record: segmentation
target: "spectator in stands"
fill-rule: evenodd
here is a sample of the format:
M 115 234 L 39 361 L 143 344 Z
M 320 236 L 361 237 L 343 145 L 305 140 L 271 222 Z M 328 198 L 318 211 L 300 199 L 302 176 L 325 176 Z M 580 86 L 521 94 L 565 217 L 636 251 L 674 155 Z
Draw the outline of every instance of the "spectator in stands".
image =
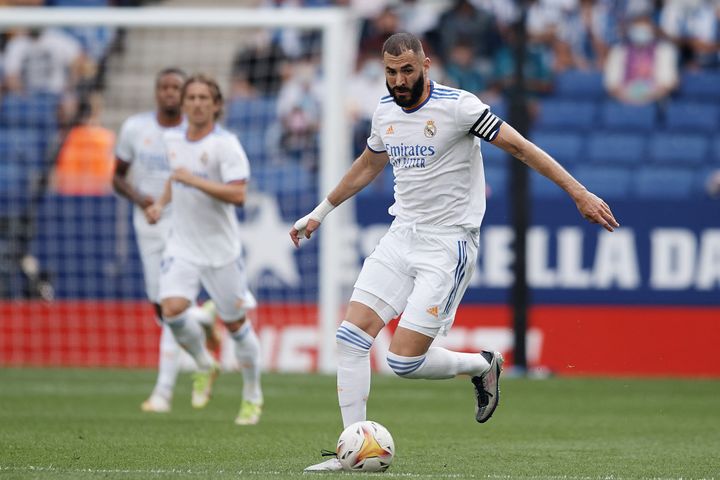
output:
M 100 125 L 100 116 L 102 104 L 102 99 L 99 93 L 93 93 L 81 101 L 78 110 L 78 118 L 77 125 L 72 128 L 67 135 L 60 149 L 52 183 L 54 190 L 63 195 L 107 195 L 111 193 L 111 188 L 115 162 L 114 155 L 115 133 Z
M 318 59 L 314 57 L 308 57 L 293 64 L 291 76 L 283 85 L 278 96 L 278 116 L 281 126 L 280 142 L 281 150 L 286 158 L 304 165 L 310 170 L 315 170 L 317 166 L 318 133 L 320 124 L 322 87 L 319 77 Z
M 267 35 L 259 34 L 251 45 L 247 46 L 237 53 L 233 62 L 232 74 L 233 78 L 233 96 L 277 95 L 281 86 L 284 74 L 285 65 L 287 58 L 281 47 L 277 42 L 273 42 Z
M 667 0 L 662 8 L 660 16 L 660 26 L 664 35 L 675 44 L 679 51 L 681 65 L 692 67 L 716 67 L 720 64 L 718 60 L 719 41 L 720 37 L 718 33 L 719 25 L 720 3 L 715 4 L 708 0 Z
M 60 119 L 63 124 L 74 117 L 77 104 L 74 90 L 82 78 L 92 77 L 95 73 L 95 65 L 83 53 L 80 43 L 71 36 L 59 29 L 49 28 L 41 30 L 35 29 L 15 35 L 7 44 L 4 71 L 6 87 L 12 92 L 32 94 L 37 93 L 51 93 L 62 97 Z
M 348 90 L 350 94 L 348 98 L 348 106 L 353 126 L 353 149 L 357 155 L 365 148 L 367 137 L 367 132 L 378 101 L 388 93 L 385 86 L 384 67 L 382 62 L 377 59 L 377 55 L 370 57 L 360 57 L 358 67 L 355 73 L 349 81 Z
M 603 35 L 606 11 L 602 3 L 591 0 L 579 0 L 579 4 L 574 8 L 568 9 L 563 12 L 562 20 L 559 25 L 557 41 L 555 45 L 555 71 L 562 71 L 568 69 L 593 70 L 601 70 L 605 60 L 609 47 Z
M 625 40 L 611 48 L 604 70 L 604 83 L 609 93 L 620 101 L 633 104 L 645 104 L 662 100 L 674 90 L 678 83 L 677 51 L 672 44 L 659 38 L 654 24 L 649 16 L 642 14 L 632 18 L 627 27 Z
M 422 2 L 418 0 L 402 0 L 396 6 L 396 13 L 399 19 L 399 31 L 404 31 L 412 33 L 418 36 L 423 36 L 429 31 L 436 28 L 441 11 L 442 4 L 433 2 Z
M 553 75 L 551 51 L 541 41 L 529 38 L 525 53 L 524 68 L 523 72 L 525 88 L 531 99 L 536 99 L 552 92 L 553 86 Z M 515 72 L 514 47 L 517 39 L 513 33 L 507 37 L 508 42 L 500 47 L 495 54 L 494 73 L 494 83 L 497 88 L 507 93 L 515 86 Z
M 481 66 L 476 63 L 473 54 L 473 47 L 470 39 L 463 39 L 461 38 L 451 49 L 445 65 L 445 77 L 449 86 L 462 89 L 478 95 L 484 92 L 488 89 L 491 79 L 489 73 L 481 71 Z M 487 97 L 483 94 L 483 98 Z
M 457 44 L 459 39 L 472 39 L 474 57 L 479 64 L 492 65 L 494 54 L 500 44 L 500 37 L 495 18 L 490 11 L 474 7 L 468 0 L 455 0 L 450 9 L 441 15 L 437 27 L 431 35 L 434 40 L 434 49 L 440 57 L 448 59 L 453 46 Z
M 376 56 L 376 52 L 380 50 L 385 40 L 391 35 L 398 31 L 400 27 L 400 19 L 393 8 L 387 7 L 381 11 L 378 15 L 365 21 L 361 30 L 358 55 L 363 57 L 368 56 Z

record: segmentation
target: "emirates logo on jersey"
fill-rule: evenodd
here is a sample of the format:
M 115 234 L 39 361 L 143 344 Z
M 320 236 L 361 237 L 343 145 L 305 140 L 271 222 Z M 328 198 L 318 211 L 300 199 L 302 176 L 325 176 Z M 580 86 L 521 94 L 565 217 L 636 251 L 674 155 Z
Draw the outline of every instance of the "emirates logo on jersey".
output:
M 204 151 L 200 158 L 200 162 L 204 165 L 207 165 L 208 161 L 209 158 L 207 153 L 205 152 Z
M 431 138 L 435 136 L 437 132 L 437 129 L 435 125 L 433 120 L 428 120 L 424 128 L 424 134 L 427 138 Z

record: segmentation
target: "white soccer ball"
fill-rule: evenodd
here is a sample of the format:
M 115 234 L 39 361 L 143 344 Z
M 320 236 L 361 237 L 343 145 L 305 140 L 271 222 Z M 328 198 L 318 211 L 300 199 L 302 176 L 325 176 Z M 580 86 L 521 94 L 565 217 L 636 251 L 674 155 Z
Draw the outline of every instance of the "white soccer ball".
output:
M 341 434 L 338 440 L 336 451 L 338 458 L 345 471 L 384 472 L 392 462 L 395 452 L 394 441 L 389 431 L 379 423 L 372 421 L 361 421 L 348 426 Z

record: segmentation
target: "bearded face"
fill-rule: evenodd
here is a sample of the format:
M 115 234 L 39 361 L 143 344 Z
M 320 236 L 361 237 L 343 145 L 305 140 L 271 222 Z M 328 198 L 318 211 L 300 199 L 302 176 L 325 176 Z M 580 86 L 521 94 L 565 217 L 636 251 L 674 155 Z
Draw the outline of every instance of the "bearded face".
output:
M 396 104 L 405 108 L 412 107 L 418 103 L 422 95 L 425 82 L 424 74 L 421 72 L 412 86 L 401 86 L 391 87 L 389 83 L 386 80 L 386 86 L 389 92 L 392 96 Z

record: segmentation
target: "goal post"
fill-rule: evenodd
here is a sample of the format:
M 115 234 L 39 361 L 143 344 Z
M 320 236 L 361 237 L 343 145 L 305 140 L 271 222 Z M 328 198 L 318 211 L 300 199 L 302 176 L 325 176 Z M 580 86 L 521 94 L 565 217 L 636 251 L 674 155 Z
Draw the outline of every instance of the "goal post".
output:
M 1 10 L 0 27 L 6 29 L 22 27 L 88 27 L 101 26 L 139 30 L 195 29 L 209 31 L 216 29 L 278 29 L 285 28 L 321 32 L 320 54 L 323 89 L 319 130 L 318 167 L 314 201 L 319 201 L 336 185 L 351 162 L 350 127 L 345 101 L 347 92 L 344 88 L 351 74 L 357 40 L 357 29 L 351 16 L 346 9 L 338 8 L 299 9 L 195 8 L 144 7 L 138 8 L 28 8 L 8 7 Z M 346 223 L 355 215 L 352 201 L 348 201 L 325 220 L 317 241 L 319 245 L 316 263 L 308 262 L 317 277 L 316 298 L 298 298 L 299 303 L 316 303 L 317 321 L 317 371 L 332 373 L 335 366 L 334 347 L 334 332 L 340 318 L 348 286 L 343 278 L 342 264 L 336 260 L 343 256 Z M 308 265 L 299 265 L 300 283 Z M 155 68 L 163 67 L 164 58 L 156 58 Z M 116 132 L 119 125 L 107 125 Z M 141 87 L 151 91 L 152 84 Z M 152 104 L 146 104 L 145 109 L 152 110 Z M 308 248 L 307 243 L 300 248 Z

